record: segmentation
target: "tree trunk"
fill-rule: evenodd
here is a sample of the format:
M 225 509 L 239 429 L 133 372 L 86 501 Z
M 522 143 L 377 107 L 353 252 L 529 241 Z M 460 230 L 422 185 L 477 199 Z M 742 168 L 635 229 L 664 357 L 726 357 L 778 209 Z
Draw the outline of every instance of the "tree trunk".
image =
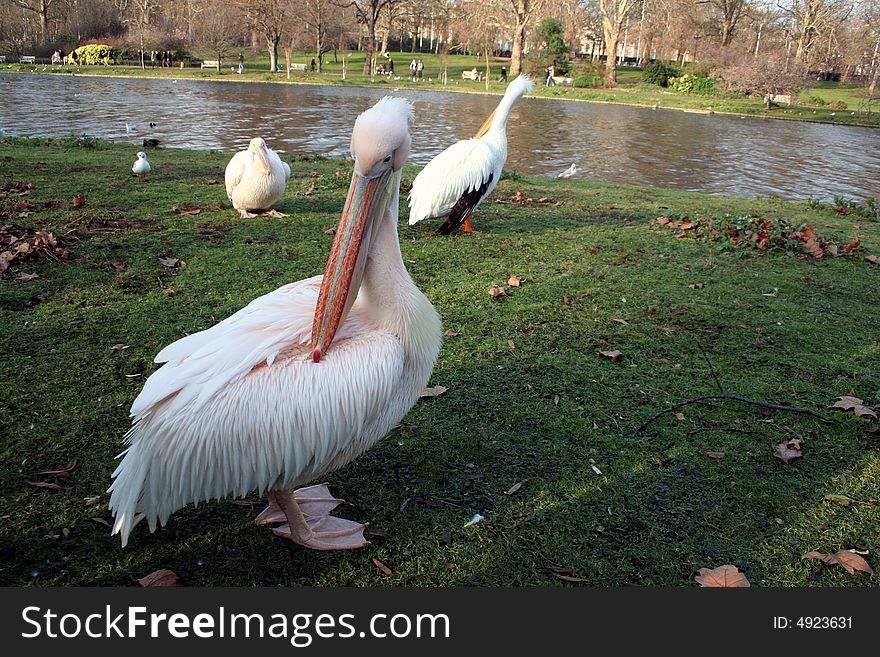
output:
M 515 22 L 512 49 L 511 53 L 510 76 L 514 77 L 522 72 L 522 60 L 525 38 L 525 29 L 529 12 L 529 0 L 516 0 L 514 6 L 514 18 Z
M 278 53 L 278 45 L 280 38 L 278 37 L 267 37 L 267 43 L 270 59 L 270 69 L 273 74 L 277 71 Z
M 485 60 L 486 64 L 485 83 L 485 88 L 487 92 L 489 90 L 490 74 L 491 73 L 490 66 L 490 48 L 486 46 L 485 51 Z
M 316 29 L 316 52 L 317 72 L 320 73 L 322 72 L 323 47 L 323 29 Z
M 366 55 L 363 70 L 364 75 L 372 76 L 375 68 L 374 64 L 376 40 L 376 27 L 375 20 L 371 17 L 367 17 L 366 29 L 368 33 L 365 54 Z
M 880 61 L 875 62 L 873 73 L 870 82 L 868 89 L 868 95 L 869 99 L 873 97 L 875 93 L 880 75 Z
M 39 19 L 41 34 L 41 40 L 44 45 L 48 42 L 48 9 L 46 1 L 42 0 L 40 4 Z
M 617 51 L 620 35 L 620 31 L 619 27 L 609 25 L 606 29 L 605 43 L 606 47 L 605 80 L 616 85 L 617 79 L 617 74 L 616 70 L 617 60 Z

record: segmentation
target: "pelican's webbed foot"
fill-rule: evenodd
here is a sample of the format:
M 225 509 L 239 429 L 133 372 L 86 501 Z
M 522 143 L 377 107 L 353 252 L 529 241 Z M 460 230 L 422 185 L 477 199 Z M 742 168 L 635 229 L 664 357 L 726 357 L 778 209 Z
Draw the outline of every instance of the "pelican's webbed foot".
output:
M 273 209 L 262 213 L 264 217 L 267 216 L 277 218 L 281 218 L 288 217 L 289 215 L 278 211 Z
M 332 496 L 325 484 L 304 488 L 291 492 L 287 491 L 268 494 L 270 505 L 257 517 L 256 522 L 264 524 L 287 522 L 271 531 L 277 535 L 289 539 L 302 546 L 320 550 L 356 549 L 368 545 L 363 533 L 367 525 L 329 515 L 343 501 Z

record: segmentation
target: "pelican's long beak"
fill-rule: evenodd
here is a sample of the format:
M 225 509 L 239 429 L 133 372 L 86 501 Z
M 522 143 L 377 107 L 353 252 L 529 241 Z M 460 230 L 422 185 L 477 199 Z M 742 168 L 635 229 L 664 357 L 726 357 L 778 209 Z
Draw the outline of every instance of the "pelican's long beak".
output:
M 495 110 L 493 110 L 488 117 L 484 123 L 476 133 L 474 138 L 478 139 L 488 132 L 495 114 Z
M 399 172 L 389 170 L 369 179 L 354 172 L 344 208 L 342 212 L 324 274 L 313 321 L 311 346 L 313 361 L 317 363 L 329 347 L 339 327 L 347 315 L 357 296 L 363 277 L 372 236 L 382 220 L 395 188 L 394 180 L 399 181 Z
M 264 174 L 268 176 L 271 172 L 267 151 L 266 152 L 265 146 L 257 149 L 255 153 L 257 165 Z

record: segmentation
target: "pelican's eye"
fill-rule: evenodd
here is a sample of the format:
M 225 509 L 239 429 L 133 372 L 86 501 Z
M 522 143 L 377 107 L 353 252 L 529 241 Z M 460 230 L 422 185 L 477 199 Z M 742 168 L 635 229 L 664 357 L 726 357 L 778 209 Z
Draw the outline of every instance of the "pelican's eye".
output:
M 387 163 L 391 161 L 392 157 L 393 156 L 389 155 L 385 158 L 384 158 L 383 162 Z

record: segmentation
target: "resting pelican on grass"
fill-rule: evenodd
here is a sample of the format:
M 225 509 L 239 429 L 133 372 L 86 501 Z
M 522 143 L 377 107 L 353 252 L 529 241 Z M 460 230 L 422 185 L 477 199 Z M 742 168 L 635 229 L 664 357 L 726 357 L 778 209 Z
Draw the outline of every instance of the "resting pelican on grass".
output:
M 138 176 L 143 177 L 153 169 L 148 161 L 146 153 L 142 151 L 137 153 L 137 158 L 132 167 L 132 172 Z
M 530 78 L 521 74 L 510 84 L 497 108 L 493 111 L 473 138 L 457 142 L 431 160 L 415 178 L 409 197 L 410 211 L 409 224 L 413 225 L 427 218 L 447 217 L 438 230 L 441 234 L 451 234 L 464 223 L 464 232 L 471 232 L 470 217 L 482 201 L 489 196 L 499 181 L 507 155 L 507 140 L 506 129 L 510 111 L 519 98 L 533 89 L 534 85 Z
M 271 505 L 256 518 L 261 523 L 285 523 L 272 531 L 301 545 L 322 550 L 364 547 L 364 525 L 328 515 L 340 502 L 322 485 L 293 490 L 351 462 L 402 420 L 427 383 L 441 345 L 441 322 L 433 306 L 414 284 L 403 264 L 397 233 L 400 174 L 410 149 L 409 123 L 413 107 L 403 99 L 386 97 L 356 119 L 351 141 L 354 172 L 324 274 L 286 285 L 261 297 L 210 329 L 183 338 L 162 350 L 154 360 L 165 364 L 148 379 L 132 407 L 133 425 L 126 437 L 128 448 L 112 477 L 110 505 L 124 547 L 134 526 L 145 518 L 151 531 L 184 505 L 228 496 L 241 497 L 253 491 L 266 492 Z
M 235 209 L 239 210 L 241 218 L 251 218 L 262 214 L 275 217 L 284 217 L 289 216 L 269 208 L 283 196 L 287 182 L 290 176 L 290 167 L 273 151 L 267 148 L 265 141 L 260 137 L 251 140 L 247 149 L 234 155 L 225 169 L 225 182 L 227 194 Z

